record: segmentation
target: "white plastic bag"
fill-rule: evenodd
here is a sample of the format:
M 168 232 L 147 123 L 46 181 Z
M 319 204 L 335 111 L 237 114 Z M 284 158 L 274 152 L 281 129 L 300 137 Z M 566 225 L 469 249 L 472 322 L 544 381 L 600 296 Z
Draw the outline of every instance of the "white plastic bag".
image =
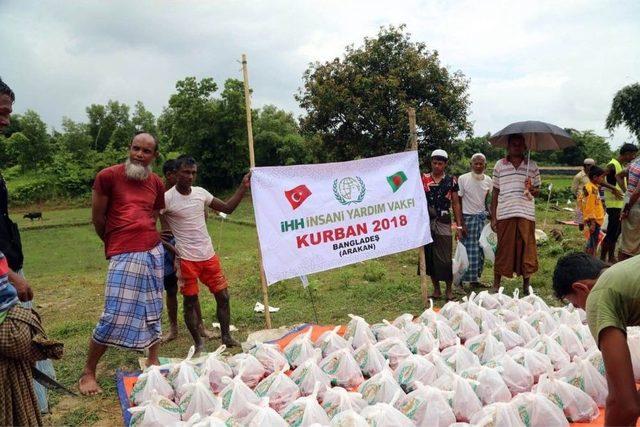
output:
M 491 228 L 491 226 L 488 222 L 483 228 L 480 235 L 479 240 L 480 247 L 482 248 L 484 255 L 485 262 L 489 265 L 495 263 L 495 255 L 497 248 L 497 235 Z
M 543 374 L 540 378 L 539 382 L 535 387 L 533 391 L 546 396 L 559 407 L 563 409 L 565 415 L 570 422 L 591 422 L 599 416 L 598 406 L 592 398 L 580 389 L 572 385 L 558 379 L 552 374 Z
M 174 364 L 167 377 L 167 379 L 176 392 L 176 397 L 178 400 L 181 396 L 180 390 L 182 386 L 196 381 L 199 376 L 199 370 L 195 364 L 191 360 L 195 352 L 195 346 L 191 346 L 187 356 L 184 360 L 178 363 Z
M 429 329 L 426 325 L 421 325 L 411 333 L 407 335 L 405 342 L 412 353 L 422 355 L 428 354 L 430 352 L 439 344 Z
M 464 309 L 460 302 L 456 301 L 448 301 L 441 309 L 439 313 L 446 319 L 449 320 L 455 314 L 461 311 L 464 311 Z
M 131 402 L 135 405 L 140 405 L 147 401 L 151 400 L 153 393 L 156 393 L 171 400 L 174 396 L 174 390 L 163 374 L 159 366 L 152 365 L 145 370 L 138 378 L 131 393 Z
M 396 393 L 400 393 L 401 397 L 404 393 L 400 386 L 396 381 L 390 368 L 387 365 L 381 372 L 373 376 L 361 384 L 358 391 L 369 405 L 381 402 L 388 402 L 393 398 Z
M 393 325 L 400 329 L 404 329 L 409 325 L 413 323 L 413 315 L 409 313 L 403 313 L 395 319 L 392 323 L 392 325 Z
M 310 426 L 315 423 L 326 425 L 330 424 L 330 420 L 326 413 L 317 401 L 317 390 L 315 390 L 311 395 L 298 398 L 293 402 L 286 406 L 281 413 L 282 417 L 293 427 L 305 427 Z
M 315 344 L 315 348 L 319 348 L 322 350 L 323 358 L 338 350 L 346 348 L 351 348 L 349 343 L 346 339 L 339 335 L 340 326 L 336 326 L 333 330 L 327 331 L 320 335 Z
M 538 333 L 543 334 L 551 334 L 555 331 L 558 326 L 558 322 L 554 319 L 552 315 L 545 311 L 537 310 L 526 318 L 527 322 L 535 328 Z
M 453 391 L 452 404 L 452 409 L 457 421 L 470 421 L 471 417 L 482 408 L 482 403 L 474 391 L 474 387 L 478 387 L 479 385 L 477 381 L 466 379 L 456 374 L 452 377 L 452 381 L 445 386 L 451 391 Z M 444 386 L 442 384 L 435 383 L 440 386 Z
M 441 320 L 437 320 L 434 325 L 432 331 L 434 336 L 438 342 L 438 348 L 441 350 L 456 344 L 458 338 L 455 332 L 449 325 L 446 321 Z
M 506 327 L 513 332 L 521 336 L 525 343 L 527 343 L 531 341 L 539 335 L 536 329 L 533 327 L 523 319 L 512 321 L 507 323 Z
M 570 364 L 570 358 L 569 356 L 556 340 L 547 335 L 539 335 L 525 346 L 525 348 L 529 348 L 546 355 L 550 358 L 555 370 L 561 369 Z
M 197 413 L 193 415 L 185 421 L 181 423 L 176 424 L 176 427 L 227 427 L 235 425 L 233 418 L 227 413 L 228 417 L 222 416 L 217 416 L 221 413 L 217 413 L 204 417 Z
M 484 406 L 497 402 L 509 402 L 511 399 L 511 392 L 497 370 L 485 366 L 470 368 L 462 372 L 461 377 L 477 381 L 479 384 L 474 391 Z
M 556 375 L 564 381 L 577 387 L 589 395 L 596 403 L 602 409 L 605 405 L 608 392 L 608 386 L 606 380 L 591 363 L 580 358 L 574 358 L 574 361 L 568 366 L 558 371 Z
M 513 359 L 515 361 L 526 368 L 532 375 L 534 379 L 536 383 L 541 375 L 554 369 L 551 359 L 547 355 L 528 348 L 519 347 L 510 351 L 509 354 Z
M 248 403 L 258 404 L 260 400 L 250 388 L 245 383 L 242 379 L 243 372 L 241 371 L 232 379 L 227 377 L 223 378 L 223 381 L 226 385 L 224 389 L 220 392 L 219 397 L 221 399 L 223 408 L 231 413 L 235 417 L 239 419 L 248 415 L 249 408 L 247 404 Z
M 128 409 L 132 416 L 129 427 L 154 427 L 166 425 L 172 425 L 180 421 L 181 417 L 181 412 L 179 406 L 167 398 L 156 393 L 152 392 L 149 400 L 139 406 L 133 407 Z
M 386 319 L 383 319 L 382 323 L 375 324 L 370 328 L 376 337 L 377 341 L 382 341 L 389 338 L 398 338 L 403 339 L 405 338 L 405 334 L 403 330 L 387 321 Z
M 460 284 L 464 275 L 469 267 L 469 262 L 466 249 L 464 245 L 458 240 L 457 243 L 455 253 L 452 262 L 453 280 L 453 284 L 456 285 Z
M 488 290 L 483 290 L 476 295 L 474 299 L 475 303 L 484 308 L 490 310 L 499 308 L 502 304 L 497 296 L 493 294 L 490 294 Z
M 606 374 L 604 363 L 601 352 L 597 348 L 590 350 L 586 355 L 585 353 L 584 359 L 591 363 L 601 375 L 605 376 Z
M 534 379 L 531 373 L 523 366 L 514 361 L 507 353 L 501 357 L 497 363 L 498 371 L 501 375 L 505 383 L 513 395 L 520 393 L 531 391 L 531 389 L 534 383 Z
M 399 385 L 407 392 L 414 390 L 417 382 L 427 385 L 431 384 L 436 378 L 436 370 L 434 364 L 424 357 L 416 355 L 411 355 L 398 365 L 398 366 L 394 372 L 394 377 Z
M 453 330 L 461 340 L 465 341 L 479 334 L 480 333 L 480 329 L 478 325 L 474 320 L 467 312 L 463 311 L 459 311 L 452 316 L 448 322 Z
M 386 365 L 385 358 L 372 342 L 367 341 L 367 342 L 357 349 L 354 354 L 354 358 L 359 365 L 360 369 L 364 376 L 370 377 L 380 372 Z
M 353 410 L 349 409 L 339 413 L 331 419 L 331 427 L 369 427 L 369 425 L 364 417 L 363 418 L 360 414 Z
M 564 427 L 568 427 L 569 424 L 561 408 L 560 408 L 545 396 L 541 394 L 528 392 L 519 394 L 510 402 L 517 410 L 523 423 L 528 427 L 547 427 L 551 426 Z
M 242 425 L 248 427 L 289 427 L 288 423 L 275 410 L 270 407 L 268 398 L 262 398 L 258 405 L 249 403 L 248 402 L 249 412 L 242 420 Z
M 512 427 L 526 427 L 522 421 L 517 411 L 517 409 L 508 403 L 502 402 L 498 402 L 486 406 L 472 416 L 469 422 L 473 425 L 479 427 L 507 426 Z
M 319 365 L 321 358 L 321 349 L 315 349 L 315 353 L 313 357 L 307 360 L 301 365 L 296 368 L 291 374 L 290 378 L 298 387 L 302 396 L 310 395 L 313 391 L 318 382 L 318 395 L 322 398 L 326 390 L 331 387 L 331 378 L 321 369 Z
M 627 330 L 627 342 L 628 344 L 632 362 L 634 375 L 636 382 L 640 380 L 640 328 L 636 327 L 628 327 Z
M 358 362 L 354 359 L 350 345 L 346 347 L 333 352 L 323 359 L 320 364 L 321 369 L 331 378 L 333 384 L 348 388 L 359 386 L 364 380 Z
M 508 351 L 516 347 L 524 346 L 525 342 L 522 336 L 512 331 L 505 326 L 498 326 L 493 332 L 493 336 L 499 341 L 504 344 L 506 350 Z
M 396 396 L 388 403 L 378 403 L 372 406 L 368 406 L 362 410 L 361 415 L 371 426 L 382 427 L 413 427 L 414 423 L 394 406 L 400 396 L 400 392 L 398 392 Z
M 550 337 L 554 338 L 569 355 L 572 358 L 576 356 L 584 356 L 584 348 L 580 339 L 573 329 L 565 324 L 560 324 L 553 333 Z
M 306 332 L 299 335 L 290 342 L 284 349 L 284 354 L 290 366 L 294 368 L 302 364 L 314 355 L 315 348 L 310 338 L 312 330 L 311 326 Z
M 486 332 L 469 339 L 465 343 L 465 347 L 478 357 L 481 363 L 485 363 L 498 357 L 506 353 L 505 345 L 497 340 L 490 332 Z
M 433 299 L 430 298 L 429 301 L 430 307 L 425 310 L 418 318 L 419 322 L 427 326 L 429 326 L 439 320 L 446 320 L 442 316 L 433 309 L 434 305 L 433 303 Z
M 362 397 L 360 393 L 350 392 L 341 387 L 335 387 L 326 391 L 321 405 L 329 417 L 333 418 L 338 414 L 348 410 L 352 410 L 358 413 L 360 413 L 363 408 L 367 406 L 367 402 Z
M 459 339 L 456 345 L 443 350 L 440 354 L 449 367 L 457 373 L 459 373 L 469 368 L 476 366 L 480 366 L 480 362 L 478 357 L 468 349 L 461 344 Z
M 260 361 L 250 354 L 240 353 L 233 356 L 229 359 L 229 364 L 232 369 L 234 377 L 240 374 L 242 370 L 241 377 L 242 380 L 248 387 L 253 388 L 267 375 L 267 371 Z
M 275 371 L 259 383 L 254 390 L 255 394 L 260 398 L 268 397 L 269 405 L 276 411 L 280 411 L 287 405 L 292 402 L 300 396 L 300 392 L 298 387 L 293 380 L 282 371 Z
M 210 388 L 209 381 L 209 373 L 205 372 L 200 378 L 194 382 L 189 384 L 183 385 L 181 389 L 179 405 L 183 413 L 183 419 L 188 419 L 196 413 L 202 416 L 207 416 L 221 409 L 222 407 L 220 400 L 214 395 Z
M 223 389 L 222 378 L 225 377 L 233 377 L 233 371 L 227 362 L 222 359 L 222 354 L 226 349 L 226 345 L 221 345 L 214 353 L 210 353 L 205 359 L 202 370 L 208 372 L 210 387 L 214 393 L 218 393 Z
M 248 353 L 254 356 L 264 367 L 268 374 L 272 373 L 278 370 L 286 371 L 290 369 L 286 358 L 281 351 L 279 345 L 257 342 L 254 347 L 250 349 Z
M 452 399 L 452 393 L 443 391 L 437 388 L 425 385 L 416 381 L 416 389 L 407 395 L 407 397 L 398 407 L 399 410 L 413 421 L 418 427 L 448 427 L 457 420 L 449 404 L 449 400 Z
M 352 339 L 352 345 L 354 349 L 361 347 L 367 342 L 376 342 L 376 338 L 370 328 L 370 325 L 366 322 L 364 318 L 350 314 L 349 313 L 350 320 L 346 327 L 344 338 L 346 340 Z
M 389 360 L 389 366 L 394 369 L 406 358 L 412 354 L 402 338 L 393 337 L 379 341 L 376 345 L 377 348 L 385 358 Z

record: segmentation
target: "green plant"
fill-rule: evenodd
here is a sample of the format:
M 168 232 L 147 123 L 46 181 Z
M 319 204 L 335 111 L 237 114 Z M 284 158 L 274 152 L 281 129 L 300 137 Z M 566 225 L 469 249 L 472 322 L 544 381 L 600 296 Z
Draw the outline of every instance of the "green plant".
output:
M 386 274 L 386 270 L 384 266 L 378 261 L 373 260 L 365 264 L 365 268 L 363 274 L 363 279 L 369 282 L 380 282 L 384 278 Z

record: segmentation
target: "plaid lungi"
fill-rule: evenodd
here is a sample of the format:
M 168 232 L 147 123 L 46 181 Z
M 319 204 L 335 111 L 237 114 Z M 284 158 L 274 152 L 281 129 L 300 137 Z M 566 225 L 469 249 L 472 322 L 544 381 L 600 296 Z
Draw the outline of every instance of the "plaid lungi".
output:
M 486 221 L 486 213 L 483 213 L 474 215 L 466 214 L 463 215 L 465 224 L 467 229 L 467 237 L 460 242 L 466 247 L 469 263 L 469 267 L 461 280 L 465 282 L 477 282 L 482 274 L 484 263 L 484 253 L 479 243 L 480 235 Z
M 148 348 L 159 340 L 161 335 L 161 317 L 163 306 L 164 248 L 159 244 L 149 251 L 125 253 L 112 256 L 109 263 L 106 285 L 104 310 L 94 331 L 93 338 L 97 343 L 128 349 L 141 350 Z

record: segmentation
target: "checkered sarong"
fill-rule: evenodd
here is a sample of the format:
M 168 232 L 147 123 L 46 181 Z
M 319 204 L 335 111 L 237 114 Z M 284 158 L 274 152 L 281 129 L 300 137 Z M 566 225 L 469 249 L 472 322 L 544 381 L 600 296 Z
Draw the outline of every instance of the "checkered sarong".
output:
M 484 254 L 479 244 L 479 240 L 481 232 L 485 224 L 486 218 L 486 213 L 482 213 L 474 215 L 466 214 L 463 215 L 465 224 L 467 229 L 467 238 L 460 240 L 466 249 L 469 262 L 469 266 L 465 274 L 461 280 L 465 282 L 476 282 L 481 277 L 484 265 Z
M 127 349 L 142 350 L 147 348 L 159 341 L 161 334 L 161 316 L 163 308 L 162 294 L 163 290 L 164 262 L 164 248 L 159 244 L 149 251 L 125 253 L 112 256 L 109 264 L 106 285 L 104 310 L 94 331 L 93 338 L 98 343 Z

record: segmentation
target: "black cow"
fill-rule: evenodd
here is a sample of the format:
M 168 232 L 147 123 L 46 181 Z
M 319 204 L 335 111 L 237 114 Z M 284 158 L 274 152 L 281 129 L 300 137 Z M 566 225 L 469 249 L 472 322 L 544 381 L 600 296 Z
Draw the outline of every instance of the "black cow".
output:
M 24 218 L 28 218 L 32 221 L 35 219 L 41 220 L 42 218 L 42 213 L 40 212 L 29 212 L 22 217 Z

